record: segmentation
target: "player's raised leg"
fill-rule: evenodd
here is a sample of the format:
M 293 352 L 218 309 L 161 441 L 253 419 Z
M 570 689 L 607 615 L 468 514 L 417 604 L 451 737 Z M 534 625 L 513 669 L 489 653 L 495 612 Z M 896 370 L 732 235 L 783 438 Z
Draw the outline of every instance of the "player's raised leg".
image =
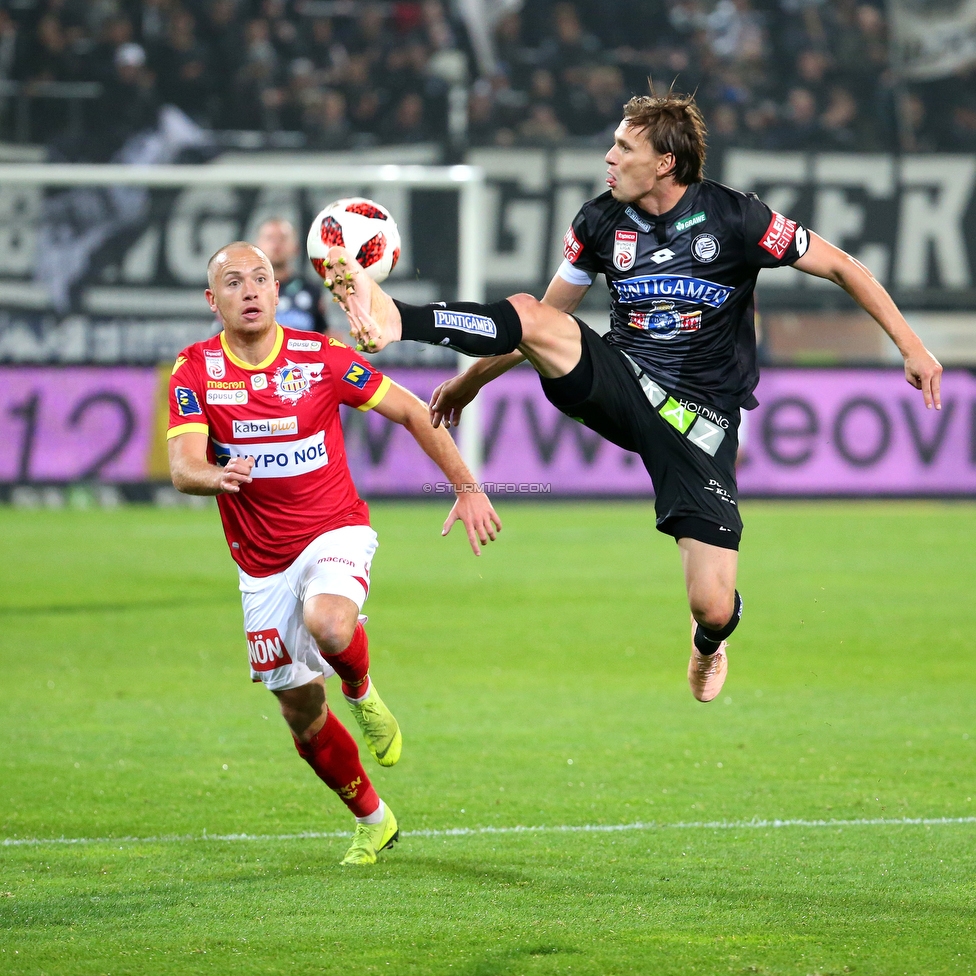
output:
M 689 684 L 696 699 L 703 702 L 711 701 L 721 692 L 728 670 L 727 639 L 738 625 L 742 611 L 742 601 L 735 587 L 738 551 L 708 544 L 693 538 L 679 538 L 678 545 L 680 550 L 692 620 L 692 642 L 688 673 Z
M 282 713 L 292 732 L 298 752 L 323 782 L 339 796 L 356 818 L 357 824 L 353 842 L 341 863 L 348 865 L 375 863 L 378 853 L 397 842 L 399 833 L 395 815 L 377 794 L 360 762 L 358 749 L 350 734 L 326 704 L 324 678 L 316 677 L 310 682 L 295 688 L 275 691 Z
M 581 356 L 580 328 L 571 316 L 526 294 L 519 294 L 495 303 L 458 302 L 420 306 L 409 305 L 394 300 L 368 276 L 352 255 L 343 248 L 332 248 L 326 265 L 335 273 L 324 280 L 349 316 L 352 333 L 362 348 L 370 352 L 377 352 L 393 341 L 410 340 L 449 347 L 473 357 L 493 357 L 520 350 L 544 378 L 564 377 L 579 363 Z
M 343 693 L 363 734 L 370 753 L 381 766 L 392 766 L 401 758 L 402 738 L 397 721 L 380 697 L 369 675 L 368 639 L 359 614 L 359 606 L 349 598 L 333 594 L 317 594 L 306 599 L 303 608 L 305 626 L 316 642 L 323 657 L 341 679 Z

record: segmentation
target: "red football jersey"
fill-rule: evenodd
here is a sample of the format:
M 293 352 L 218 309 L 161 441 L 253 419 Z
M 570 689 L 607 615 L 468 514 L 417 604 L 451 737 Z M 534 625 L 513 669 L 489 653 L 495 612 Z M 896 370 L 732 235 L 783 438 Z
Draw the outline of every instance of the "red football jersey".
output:
M 236 493 L 217 495 L 220 516 L 233 559 L 249 575 L 264 576 L 283 571 L 316 536 L 342 526 L 370 524 L 367 504 L 358 496 L 347 464 L 338 406 L 343 403 L 366 411 L 376 406 L 387 393 L 392 381 L 338 340 L 278 326 L 274 347 L 265 361 L 255 366 L 238 359 L 228 348 L 223 333 L 188 347 L 177 357 L 170 384 L 170 414 L 168 438 L 192 431 L 209 435 L 207 455 L 211 463 L 224 465 L 234 456 L 254 456 L 253 481 Z

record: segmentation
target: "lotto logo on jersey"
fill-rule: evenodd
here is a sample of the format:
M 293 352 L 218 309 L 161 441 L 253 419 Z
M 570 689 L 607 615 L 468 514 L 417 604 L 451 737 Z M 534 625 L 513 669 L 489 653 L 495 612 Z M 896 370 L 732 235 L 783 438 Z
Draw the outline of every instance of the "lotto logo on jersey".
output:
M 563 251 L 565 259 L 574 265 L 582 250 L 582 246 L 575 234 L 573 227 L 571 225 L 565 234 L 563 241 Z
M 222 380 L 226 374 L 226 366 L 223 354 L 220 350 L 215 350 L 205 349 L 204 352 L 206 369 L 207 375 L 216 380 Z
M 293 663 L 292 659 L 277 629 L 271 628 L 265 630 L 246 633 L 251 668 L 257 672 L 267 672 L 282 666 Z
M 277 395 L 280 399 L 292 402 L 296 402 L 312 390 L 312 385 L 321 381 L 322 363 L 306 363 L 298 364 L 286 359 L 285 365 L 278 368 L 273 377 Z
M 178 386 L 174 390 L 174 395 L 177 408 L 179 415 L 184 417 L 203 414 L 195 391 L 189 388 Z
M 615 233 L 614 246 L 612 256 L 612 261 L 615 268 L 620 271 L 626 271 L 631 269 L 635 263 L 637 254 L 638 232 L 629 230 L 617 229 Z
M 353 363 L 344 375 L 343 380 L 348 383 L 361 390 L 365 388 L 372 375 L 372 371 L 358 363 Z
M 772 219 L 759 244 L 762 248 L 779 260 L 783 258 L 794 238 L 797 227 L 797 223 L 776 212 L 772 212 Z

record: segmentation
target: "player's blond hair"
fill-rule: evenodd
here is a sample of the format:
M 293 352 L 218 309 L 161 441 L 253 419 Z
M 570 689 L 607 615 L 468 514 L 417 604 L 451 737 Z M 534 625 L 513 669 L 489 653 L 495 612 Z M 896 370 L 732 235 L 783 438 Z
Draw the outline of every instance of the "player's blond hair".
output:
M 207 265 L 207 273 L 208 285 L 211 291 L 214 291 L 216 264 L 223 253 L 229 250 L 237 248 L 246 248 L 251 250 L 261 257 L 267 264 L 273 274 L 273 267 L 265 252 L 251 242 L 239 240 L 224 245 L 212 254 Z
M 624 118 L 630 126 L 643 132 L 655 151 L 662 155 L 670 153 L 675 157 L 671 175 L 676 183 L 685 186 L 702 181 L 705 161 L 707 128 L 693 96 L 670 91 L 663 95 L 657 95 L 652 90 L 651 94 L 633 97 L 624 105 Z

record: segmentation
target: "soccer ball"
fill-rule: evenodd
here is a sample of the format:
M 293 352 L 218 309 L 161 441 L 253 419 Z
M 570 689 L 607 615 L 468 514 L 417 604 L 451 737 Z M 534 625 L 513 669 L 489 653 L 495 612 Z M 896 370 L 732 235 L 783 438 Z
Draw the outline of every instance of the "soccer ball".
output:
M 364 198 L 344 198 L 331 203 L 316 216 L 312 223 L 307 239 L 307 252 L 313 266 L 323 280 L 330 274 L 324 263 L 331 247 L 342 246 L 349 250 L 372 278 L 379 283 L 385 280 L 396 264 L 400 253 L 400 235 L 392 214 L 378 203 Z

